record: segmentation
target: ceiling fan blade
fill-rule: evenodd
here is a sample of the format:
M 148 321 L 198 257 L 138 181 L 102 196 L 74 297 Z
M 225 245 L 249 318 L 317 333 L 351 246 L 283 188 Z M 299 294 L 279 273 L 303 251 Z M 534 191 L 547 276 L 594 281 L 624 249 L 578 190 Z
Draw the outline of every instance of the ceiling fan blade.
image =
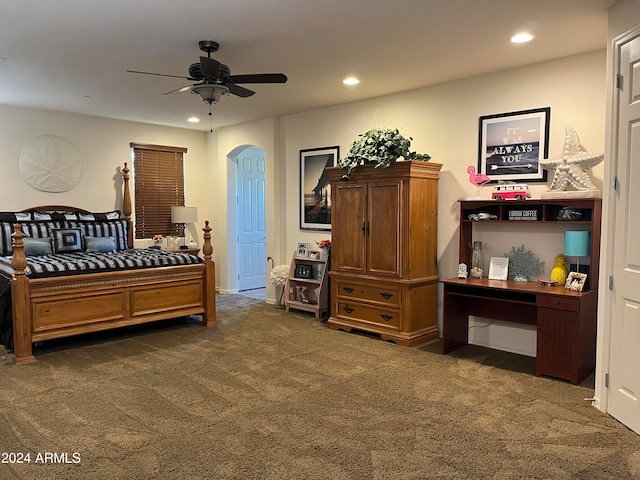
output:
M 210 77 L 218 79 L 220 73 L 221 67 L 221 63 L 211 58 L 200 56 L 200 63 L 202 74 L 206 77 Z
M 187 91 L 191 88 L 191 85 L 186 85 L 188 86 L 179 87 L 181 88 L 176 89 L 163 93 L 163 95 L 167 95 L 171 94 L 180 93 Z
M 126 72 L 128 73 L 132 73 L 149 75 L 160 76 L 178 78 L 185 79 L 191 81 L 197 80 L 189 77 L 173 75 L 157 73 L 149 72 L 137 71 L 127 70 Z
M 265 73 L 261 74 L 257 74 L 231 75 L 226 77 L 237 84 L 244 83 L 252 83 L 256 84 L 273 83 L 287 83 L 287 76 L 281 73 Z
M 225 82 L 224 85 L 229 89 L 229 93 L 233 94 L 242 98 L 246 98 L 251 96 L 255 94 L 255 92 L 244 87 L 230 83 Z

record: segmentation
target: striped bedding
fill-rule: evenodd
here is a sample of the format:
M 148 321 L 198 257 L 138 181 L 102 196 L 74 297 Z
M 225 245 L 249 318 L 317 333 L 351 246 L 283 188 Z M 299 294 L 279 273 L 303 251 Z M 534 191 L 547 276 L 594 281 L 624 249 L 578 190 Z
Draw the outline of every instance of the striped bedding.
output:
M 171 252 L 163 250 L 134 248 L 107 253 L 74 252 L 70 253 L 59 253 L 48 255 L 27 257 L 26 276 L 30 278 L 39 278 L 110 271 L 184 265 L 201 263 L 202 259 L 196 256 L 178 252 Z M 0 257 L 0 275 L 8 279 L 12 277 L 11 257 Z
M 128 249 L 107 253 L 92 253 L 84 252 L 62 253 L 40 256 L 27 256 L 26 276 L 30 278 L 39 278 L 130 269 L 138 269 L 203 263 L 202 259 L 196 256 L 183 253 L 152 249 Z M 0 257 L 0 344 L 9 349 L 13 349 L 13 337 L 11 307 L 11 291 L 10 280 L 14 274 L 11 265 L 11 257 Z

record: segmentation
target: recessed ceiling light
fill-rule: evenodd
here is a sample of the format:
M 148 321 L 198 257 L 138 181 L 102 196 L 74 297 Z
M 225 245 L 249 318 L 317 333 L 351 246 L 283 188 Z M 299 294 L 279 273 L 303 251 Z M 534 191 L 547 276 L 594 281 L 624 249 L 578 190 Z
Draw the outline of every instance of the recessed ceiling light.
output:
M 360 83 L 359 79 L 358 79 L 354 77 L 349 77 L 343 80 L 343 84 L 348 85 L 356 85 Z
M 190 117 L 189 119 L 188 117 L 188 122 L 193 123 L 199 123 L 200 121 L 201 120 L 197 117 Z
M 516 43 L 525 43 L 530 41 L 533 39 L 533 35 L 532 35 L 528 33 L 518 33 L 511 37 L 511 42 Z

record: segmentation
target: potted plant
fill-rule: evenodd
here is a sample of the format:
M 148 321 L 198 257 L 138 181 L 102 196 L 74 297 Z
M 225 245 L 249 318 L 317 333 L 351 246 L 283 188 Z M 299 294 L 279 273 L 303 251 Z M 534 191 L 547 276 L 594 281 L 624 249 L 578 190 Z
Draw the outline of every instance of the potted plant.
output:
M 427 161 L 432 158 L 427 154 L 419 154 L 410 150 L 412 138 L 401 135 L 398 129 L 393 129 L 378 127 L 359 135 L 359 139 L 352 144 L 345 158 L 339 160 L 338 167 L 346 169 L 346 173 L 342 176 L 342 180 L 348 180 L 353 169 L 362 164 L 375 164 L 375 168 L 382 167 L 387 167 L 399 159 Z

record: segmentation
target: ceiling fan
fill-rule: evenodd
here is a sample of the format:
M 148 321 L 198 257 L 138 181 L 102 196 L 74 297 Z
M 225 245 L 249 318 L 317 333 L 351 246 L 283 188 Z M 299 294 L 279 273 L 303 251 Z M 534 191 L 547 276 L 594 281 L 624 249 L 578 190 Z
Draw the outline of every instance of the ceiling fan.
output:
M 286 75 L 279 73 L 269 73 L 232 75 L 228 66 L 211 58 L 211 53 L 218 51 L 219 45 L 216 41 L 204 40 L 199 42 L 200 50 L 207 53 L 206 57 L 200 55 L 200 61 L 190 65 L 188 70 L 189 76 L 183 76 L 130 70 L 126 71 L 131 73 L 181 78 L 197 83 L 166 92 L 165 95 L 189 91 L 200 96 L 204 102 L 208 104 L 217 103 L 221 96 L 232 94 L 242 98 L 251 97 L 255 92 L 238 84 L 258 84 L 285 83 L 287 79 Z

